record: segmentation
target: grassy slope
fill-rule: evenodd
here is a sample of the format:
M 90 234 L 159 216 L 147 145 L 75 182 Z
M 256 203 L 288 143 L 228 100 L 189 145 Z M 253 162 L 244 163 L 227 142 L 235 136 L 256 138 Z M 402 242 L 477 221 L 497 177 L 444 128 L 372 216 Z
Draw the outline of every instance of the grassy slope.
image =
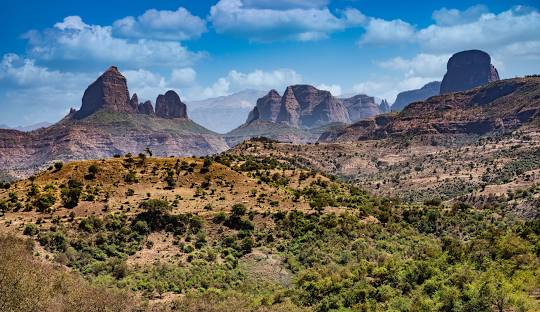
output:
M 68 163 L 61 170 L 44 172 L 31 181 L 21 181 L 0 194 L 0 206 L 5 211 L 0 229 L 4 232 L 29 235 L 38 241 L 43 259 L 50 259 L 73 268 L 95 284 L 133 291 L 150 300 L 155 309 L 222 311 L 342 310 L 463 310 L 488 311 L 498 302 L 505 308 L 534 311 L 538 306 L 533 297 L 539 287 L 539 232 L 537 222 L 528 222 L 506 215 L 504 207 L 478 208 L 466 205 L 442 206 L 437 202 L 426 205 L 409 205 L 369 195 L 351 186 L 303 169 L 294 168 L 286 161 L 273 158 L 224 154 L 213 162 L 190 158 L 117 159 Z M 82 182 L 80 203 L 74 208 L 65 208 L 60 200 L 62 187 L 70 178 Z M 54 194 L 57 203 L 42 212 L 35 211 L 37 200 L 47 194 Z M 87 177 L 91 164 L 99 168 L 94 177 Z M 137 182 L 125 182 L 130 171 L 134 173 Z M 169 171 L 175 184 L 167 190 Z M 246 210 L 231 207 L 241 202 Z M 167 201 L 148 201 L 149 197 Z

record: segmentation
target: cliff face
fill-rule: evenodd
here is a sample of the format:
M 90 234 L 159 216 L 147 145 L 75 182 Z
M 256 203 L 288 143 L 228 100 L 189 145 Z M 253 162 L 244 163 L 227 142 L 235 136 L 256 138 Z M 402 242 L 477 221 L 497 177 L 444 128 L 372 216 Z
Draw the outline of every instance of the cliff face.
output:
M 250 122 L 257 119 L 274 122 L 276 121 L 281 108 L 281 97 L 276 90 L 272 89 L 268 94 L 263 97 L 258 99 L 255 107 L 250 114 L 246 122 Z
M 155 112 L 156 116 L 164 118 L 187 118 L 187 108 L 185 104 L 181 101 L 179 96 L 175 91 L 169 90 L 163 95 L 159 94 L 156 100 L 156 105 Z
M 380 115 L 373 118 L 358 122 L 344 129 L 337 131 L 325 133 L 321 138 L 322 141 L 349 141 L 395 137 L 410 137 L 430 135 L 444 136 L 461 135 L 482 135 L 490 133 L 505 133 L 521 127 L 540 115 L 540 77 L 528 77 L 526 78 L 518 78 L 493 82 L 482 87 L 462 92 L 441 95 L 432 97 L 425 101 L 412 103 L 399 113 Z
M 464 91 L 470 89 L 495 81 L 499 80 L 498 70 L 491 64 L 491 59 L 488 53 L 478 50 L 470 50 L 468 51 L 464 51 L 454 54 L 449 60 L 447 64 L 447 72 L 445 75 L 441 84 L 440 93 L 443 94 L 453 92 Z
M 26 176 L 54 161 L 62 161 L 111 157 L 116 154 L 132 153 L 136 154 L 150 148 L 155 156 L 182 156 L 215 154 L 226 150 L 228 146 L 222 137 L 187 119 L 186 107 L 174 91 L 169 91 L 158 97 L 157 110 L 160 114 L 155 114 L 151 102 L 138 103 L 138 97 L 134 94 L 130 100 L 126 80 L 115 67 L 111 67 L 84 92 L 81 109 L 79 111 L 73 110 L 61 121 L 49 127 L 26 133 L 13 130 L 0 130 L 0 162 L 4 171 L 15 177 Z
M 257 119 L 254 118 L 258 114 L 258 120 L 262 120 L 286 124 L 292 127 L 309 128 L 321 126 L 335 122 L 350 122 L 347 109 L 341 101 L 332 96 L 330 92 L 316 89 L 315 87 L 307 85 L 295 85 L 287 87 L 282 97 L 275 90 L 271 90 L 268 94 L 257 101 L 256 110 L 254 109 L 250 114 L 247 121 L 251 122 Z
M 408 104 L 419 101 L 423 101 L 427 99 L 432 96 L 438 95 L 440 92 L 441 82 L 437 81 L 433 81 L 423 86 L 422 88 L 413 90 L 405 91 L 398 94 L 394 103 L 391 107 L 391 111 L 400 111 L 404 109 Z
M 75 113 L 75 118 L 81 119 L 94 113 L 101 109 L 105 109 L 116 112 L 137 112 L 130 104 L 129 91 L 128 91 L 126 78 L 121 74 L 115 66 L 111 66 L 108 70 L 103 73 L 100 77 L 85 90 L 82 100 L 81 109 Z
M 362 94 L 340 100 L 344 104 L 348 111 L 351 122 L 354 122 L 377 115 L 383 113 L 380 106 L 375 103 L 374 97 L 369 96 Z M 382 105 L 387 104 L 384 99 Z M 386 109 L 384 105 L 382 109 Z

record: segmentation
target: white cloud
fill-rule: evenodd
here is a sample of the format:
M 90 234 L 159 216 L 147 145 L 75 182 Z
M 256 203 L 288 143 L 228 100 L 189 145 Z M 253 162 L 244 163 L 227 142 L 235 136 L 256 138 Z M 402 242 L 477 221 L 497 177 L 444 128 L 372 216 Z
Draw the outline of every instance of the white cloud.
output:
M 311 6 L 297 6 L 308 1 L 277 1 L 279 2 L 298 5 L 279 6 L 283 9 L 277 9 L 273 6 L 260 6 L 261 3 L 272 3 L 268 1 L 251 1 L 260 4 L 256 6 L 248 6 L 240 0 L 220 0 L 217 4 L 211 7 L 209 19 L 218 33 L 224 33 L 248 37 L 253 40 L 263 41 L 282 40 L 296 40 L 305 41 L 326 38 L 330 33 L 343 30 L 349 27 L 360 26 L 364 21 L 363 14 L 355 9 L 349 9 L 341 12 L 341 16 L 335 16 L 327 7 Z
M 417 29 L 412 25 L 402 20 L 393 20 L 389 21 L 375 18 L 370 18 L 366 27 L 366 31 L 359 41 L 360 44 L 389 44 L 410 43 L 419 45 L 424 51 L 434 53 L 453 53 L 461 50 L 472 49 L 497 50 L 512 44 L 534 41 L 538 41 L 540 34 L 540 13 L 536 10 L 520 6 L 511 9 L 497 14 L 488 12 L 486 6 L 474 6 L 466 10 L 462 11 L 454 9 L 442 9 L 434 12 L 433 17 L 436 23 L 421 29 Z
M 340 96 L 342 93 L 342 89 L 340 85 L 335 84 L 329 85 L 324 84 L 320 84 L 316 86 L 317 89 L 329 91 L 333 96 Z
M 319 8 L 327 5 L 330 0 L 243 0 L 244 6 L 248 8 L 269 9 L 279 9 L 302 8 Z
M 443 26 L 451 26 L 461 24 L 470 23 L 475 21 L 484 14 L 489 12 L 488 8 L 484 5 L 476 5 L 462 11 L 455 9 L 450 9 L 444 8 L 437 10 L 433 12 L 432 16 L 438 25 Z
M 230 90 L 230 84 L 231 84 L 226 78 L 222 77 L 221 77 L 211 86 L 204 89 L 202 93 L 202 98 L 210 98 L 227 95 L 231 93 Z
M 77 16 L 65 17 L 63 22 L 55 24 L 53 28 L 40 31 L 30 31 L 25 36 L 29 42 L 29 54 L 34 58 L 42 60 L 56 60 L 73 61 L 96 64 L 102 66 L 114 64 L 121 66 L 142 67 L 155 66 L 153 67 L 179 66 L 188 65 L 201 58 L 205 54 L 190 52 L 178 42 L 168 41 L 160 41 L 141 39 L 134 41 L 113 37 L 111 26 L 87 25 Z
M 196 71 L 192 68 L 187 67 L 189 68 L 181 68 L 173 69 L 171 73 L 171 83 L 180 85 L 181 86 L 189 85 L 195 82 L 196 78 Z
M 16 124 L 29 124 L 41 121 L 55 122 L 68 113 L 70 107 L 79 107 L 84 89 L 96 78 L 97 74 L 63 72 L 36 65 L 35 60 L 24 58 L 15 54 L 4 54 L 0 66 L 0 97 L 4 100 L 0 101 L 0 123 L 12 123 L 16 120 Z
M 245 89 L 257 89 L 261 90 L 278 89 L 284 89 L 287 85 L 297 84 L 302 81 L 302 76 L 292 69 L 276 69 L 278 70 L 269 71 L 255 70 L 248 73 L 244 73 L 234 70 L 232 70 L 224 77 L 219 78 L 212 86 L 205 88 L 202 94 L 205 97 L 213 97 L 227 95 L 233 92 Z
M 358 43 L 363 44 L 392 44 L 412 41 L 415 34 L 415 27 L 399 19 L 389 21 L 377 18 L 370 18 L 366 27 L 366 31 Z
M 437 55 L 431 54 L 421 53 L 412 58 L 408 59 L 397 57 L 384 61 L 378 63 L 382 68 L 404 72 L 406 77 L 419 76 L 442 77 L 446 71 L 446 64 L 451 55 L 449 54 L 443 54 Z
M 487 50 L 500 48 L 510 44 L 527 41 L 536 40 L 540 37 L 540 14 L 536 11 L 531 11 L 523 10 L 518 7 L 498 14 L 489 13 L 485 13 L 481 15 L 475 20 L 469 23 L 459 24 L 447 26 L 432 25 L 419 31 L 416 36 L 419 43 L 422 47 L 431 51 L 456 51 L 473 48 L 473 47 Z
M 161 11 L 153 9 L 148 10 L 143 14 L 137 17 L 129 16 L 113 22 L 113 34 L 120 36 L 134 38 L 147 38 L 163 40 L 185 40 L 200 37 L 206 30 L 206 22 L 197 16 L 192 15 L 187 9 L 180 7 L 175 11 L 163 10 Z

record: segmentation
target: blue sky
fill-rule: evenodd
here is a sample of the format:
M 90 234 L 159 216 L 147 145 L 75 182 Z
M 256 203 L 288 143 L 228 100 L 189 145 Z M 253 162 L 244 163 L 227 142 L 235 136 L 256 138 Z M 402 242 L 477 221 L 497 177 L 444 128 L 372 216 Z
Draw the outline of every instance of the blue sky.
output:
M 3 23 L 0 33 L 4 43 L 0 46 L 0 124 L 25 125 L 41 121 L 56 121 L 66 114 L 70 107 L 79 108 L 83 90 L 108 66 L 117 65 L 127 78 L 131 92 L 137 92 L 140 98 L 154 100 L 158 93 L 175 88 L 186 101 L 229 94 L 247 88 L 266 90 L 274 88 L 281 92 L 287 84 L 308 83 L 339 94 L 365 93 L 392 101 L 398 92 L 419 87 L 430 81 L 440 79 L 444 73 L 446 61 L 451 54 L 466 49 L 482 49 L 491 54 L 494 63 L 503 78 L 540 72 L 540 1 L 429 1 L 307 0 L 123 1 L 32 1 L 12 1 L 4 4 L 0 13 Z

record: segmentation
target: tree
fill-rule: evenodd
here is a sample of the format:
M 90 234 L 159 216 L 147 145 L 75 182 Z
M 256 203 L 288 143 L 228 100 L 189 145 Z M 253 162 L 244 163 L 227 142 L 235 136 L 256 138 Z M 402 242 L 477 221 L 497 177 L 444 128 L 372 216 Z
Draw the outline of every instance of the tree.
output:
M 165 179 L 165 180 L 167 184 L 167 188 L 169 189 L 173 189 L 176 185 L 176 181 L 174 177 L 174 173 L 170 168 L 167 172 L 167 176 Z
M 148 147 L 146 147 L 144 151 L 148 154 L 148 156 L 152 157 L 153 155 L 153 154 L 150 148 Z
M 58 171 L 62 169 L 63 165 L 63 163 L 59 161 L 60 162 L 55 162 L 54 165 L 55 170 Z
M 79 181 L 71 179 L 68 183 L 66 187 L 62 188 L 61 193 L 62 200 L 65 207 L 68 208 L 73 208 L 77 206 L 82 192 L 82 185 Z

